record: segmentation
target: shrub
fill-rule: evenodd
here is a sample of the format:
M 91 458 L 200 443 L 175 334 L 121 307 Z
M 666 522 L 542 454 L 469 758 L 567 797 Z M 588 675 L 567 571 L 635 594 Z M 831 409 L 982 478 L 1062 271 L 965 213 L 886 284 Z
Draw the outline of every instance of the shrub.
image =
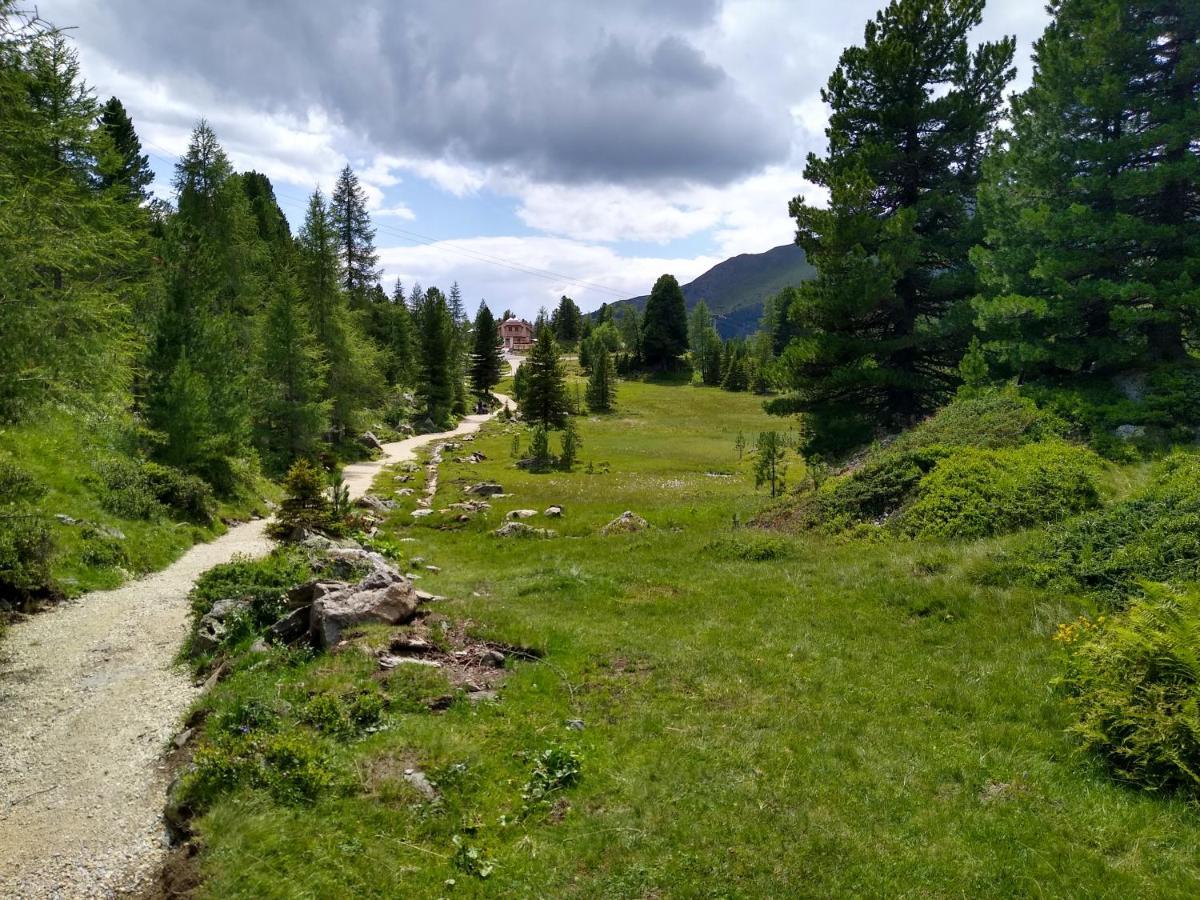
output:
M 192 770 L 183 778 L 179 793 L 182 803 L 198 811 L 203 811 L 222 795 L 241 787 L 264 789 L 279 803 L 294 805 L 313 803 L 321 794 L 338 785 L 338 778 L 329 755 L 319 741 L 298 731 L 264 733 L 253 731 L 243 735 L 221 735 L 197 749 Z
M 330 517 L 329 499 L 326 489 L 326 478 L 322 470 L 308 460 L 300 459 L 292 465 L 284 479 L 283 486 L 286 495 L 281 507 L 275 532 L 281 536 L 287 536 L 299 530 L 320 528 L 328 525 Z
M 826 482 L 823 488 L 812 495 L 808 505 L 807 519 L 810 525 L 821 524 L 832 530 L 840 530 L 860 522 L 887 520 L 908 502 L 922 480 L 951 451 L 937 446 L 910 450 L 889 450 L 846 477 Z
M 705 553 L 719 558 L 757 562 L 791 558 L 796 555 L 796 547 L 788 540 L 763 534 L 741 534 L 734 536 L 720 539 L 705 546 Z
M 1056 636 L 1069 650 L 1067 670 L 1061 682 L 1079 719 L 1069 730 L 1079 738 L 1084 749 L 1099 755 L 1120 779 L 1154 791 L 1180 790 L 1193 795 L 1200 794 L 1200 593 L 1174 593 L 1161 586 L 1149 586 L 1144 597 L 1110 620 L 1085 621 L 1062 627 Z
M 0 458 L 0 605 L 20 606 L 35 596 L 53 591 L 50 567 L 54 546 L 49 528 L 36 512 L 34 505 L 45 493 L 45 488 L 10 460 Z
M 1117 605 L 1140 590 L 1140 581 L 1183 581 L 1200 579 L 1200 455 L 1180 452 L 1167 457 L 1154 468 L 1148 486 L 1130 499 L 1115 504 L 1100 512 L 1080 517 L 1019 554 L 1010 567 L 1015 578 L 1064 591 L 1090 593 Z
M 296 549 L 280 548 L 260 560 L 241 557 L 207 570 L 197 580 L 190 594 L 192 609 L 197 618 L 207 613 L 218 600 L 249 598 L 257 627 L 262 627 L 276 620 L 282 613 L 282 597 L 289 588 L 309 580 L 313 574 L 308 559 Z
M 152 462 L 142 463 L 142 472 L 159 502 L 192 520 L 202 523 L 209 523 L 215 515 L 215 502 L 212 489 L 203 479 L 171 467 Z
M 350 738 L 379 725 L 387 705 L 387 700 L 377 687 L 372 686 L 346 693 L 325 692 L 312 697 L 305 705 L 301 713 L 301 719 L 323 733 L 342 738 Z
M 898 449 L 912 449 L 936 446 L 999 449 L 1039 442 L 1067 435 L 1070 425 L 1063 419 L 1051 411 L 1040 409 L 1034 401 L 1019 394 L 1014 387 L 979 391 L 958 397 L 912 430 L 900 436 L 893 445 Z
M 130 519 L 154 519 L 163 515 L 170 509 L 189 519 L 203 523 L 210 522 L 216 510 L 212 490 L 204 480 L 169 466 L 125 457 L 115 457 L 98 463 L 96 467 L 101 487 L 100 504 L 113 514 Z
M 903 511 L 898 524 L 902 531 L 912 536 L 974 539 L 1061 520 L 1100 504 L 1097 483 L 1100 460 L 1089 450 L 1062 442 L 1054 441 L 1017 448 L 993 450 L 964 448 L 940 461 L 920 483 L 915 501 Z

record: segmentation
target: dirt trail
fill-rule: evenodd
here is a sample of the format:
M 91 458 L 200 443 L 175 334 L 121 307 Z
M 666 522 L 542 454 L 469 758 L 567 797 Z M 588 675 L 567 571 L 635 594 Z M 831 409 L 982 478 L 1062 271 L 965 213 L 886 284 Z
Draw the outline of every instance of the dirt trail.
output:
M 172 663 L 189 627 L 187 594 L 200 573 L 239 554 L 263 555 L 271 548 L 263 520 L 237 526 L 213 542 L 195 546 L 167 569 L 114 590 L 92 593 L 14 625 L 0 648 L 0 897 L 109 897 L 134 889 L 157 871 L 166 848 L 161 817 L 165 788 L 161 754 L 198 691 L 185 672 Z M 489 415 L 470 416 L 453 431 L 420 436 L 385 445 L 383 459 L 346 467 L 345 476 L 353 498 L 364 493 L 381 467 L 412 458 L 419 446 L 476 431 Z

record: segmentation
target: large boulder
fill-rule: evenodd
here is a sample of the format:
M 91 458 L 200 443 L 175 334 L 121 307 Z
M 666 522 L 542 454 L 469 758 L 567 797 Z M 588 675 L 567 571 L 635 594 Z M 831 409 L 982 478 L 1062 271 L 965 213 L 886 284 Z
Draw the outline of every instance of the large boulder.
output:
M 383 452 L 384 448 L 382 443 L 373 432 L 368 431 L 359 436 L 359 442 L 369 449 Z
M 604 526 L 601 533 L 605 535 L 640 532 L 648 528 L 649 524 L 644 518 L 631 511 L 625 511 L 616 519 Z
M 515 509 L 510 511 L 506 514 L 506 518 L 510 520 L 515 520 L 532 518 L 537 516 L 537 511 L 530 509 Z
M 555 504 L 548 507 L 543 514 L 544 516 L 553 518 L 562 517 L 564 513 L 563 506 Z
M 219 648 L 227 633 L 226 621 L 236 614 L 243 612 L 250 607 L 249 601 L 240 599 L 223 599 L 217 601 L 200 620 L 192 640 L 191 649 L 193 656 L 199 656 L 214 652 Z
M 356 501 L 356 506 L 379 513 L 385 513 L 398 507 L 396 500 L 387 499 L 383 499 L 373 494 L 365 494 Z
M 485 482 L 473 485 L 465 489 L 465 493 L 481 496 L 492 496 L 504 493 L 504 489 L 500 484 L 493 482 Z
M 393 625 L 404 624 L 415 618 L 419 605 L 419 599 L 410 581 L 389 566 L 376 554 L 366 554 L 367 558 L 378 557 L 378 565 L 364 578 L 356 584 L 314 597 L 311 607 L 309 629 L 314 646 L 326 649 L 336 644 L 345 629 L 366 623 L 377 623 Z
M 266 633 L 268 640 L 275 643 L 290 644 L 299 640 L 309 633 L 311 618 L 311 605 L 298 607 L 281 618 L 268 628 Z

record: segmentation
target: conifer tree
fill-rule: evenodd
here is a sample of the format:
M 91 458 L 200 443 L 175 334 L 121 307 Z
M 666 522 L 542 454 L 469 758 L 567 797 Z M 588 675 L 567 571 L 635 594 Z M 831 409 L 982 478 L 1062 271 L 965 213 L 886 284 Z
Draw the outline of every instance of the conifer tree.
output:
M 803 285 L 790 310 L 800 334 L 783 356 L 792 395 L 768 405 L 773 413 L 806 412 L 806 430 L 814 447 L 841 447 L 867 438 L 874 427 L 902 425 L 935 406 L 955 387 L 957 364 L 969 338 L 969 303 L 977 283 L 967 254 L 980 233 L 974 206 L 981 159 L 1000 111 L 1003 88 L 1012 76 L 1013 39 L 968 46 L 967 36 L 980 22 L 984 0 L 892 0 L 866 27 L 863 45 L 845 49 L 821 96 L 831 109 L 826 157 L 809 156 L 804 178 L 829 190 L 829 207 L 811 206 L 798 196 L 788 206 L 797 223 L 796 239 L 818 270 L 818 278 Z
M 563 295 L 551 318 L 551 326 L 559 343 L 564 346 L 573 346 L 579 341 L 582 331 L 582 314 L 579 308 L 570 297 Z
M 271 471 L 278 474 L 285 472 L 295 461 L 312 456 L 329 425 L 330 402 L 323 399 L 327 369 L 323 350 L 312 329 L 311 317 L 290 271 L 281 268 L 276 274 L 270 287 L 270 299 L 258 335 L 259 409 L 255 424 L 256 440 Z
M 454 370 L 452 358 L 456 337 L 455 324 L 445 295 L 434 286 L 419 294 L 419 301 L 412 311 L 418 343 L 418 368 L 417 389 L 418 401 L 427 418 L 436 425 L 447 425 L 455 400 Z M 415 295 L 420 288 L 414 288 Z
M 260 238 L 272 247 L 285 247 L 290 245 L 291 231 L 286 217 L 278 204 L 272 184 L 266 175 L 253 171 L 240 174 L 243 189 L 256 222 Z
M 523 391 L 523 396 L 519 401 L 522 412 L 527 422 L 549 429 L 556 429 L 563 426 L 568 412 L 568 401 L 565 383 L 565 377 L 560 361 L 558 347 L 549 325 L 545 323 L 537 334 L 537 339 L 526 362 L 521 366 L 521 370 L 528 370 Z
M 1200 319 L 1200 99 L 1200 5 L 1182 0 L 1054 0 L 1049 7 L 1053 19 L 1036 46 L 1032 87 L 1014 98 L 1009 145 L 992 160 L 979 201 L 987 230 L 984 245 L 974 252 L 985 285 L 976 318 L 986 338 L 984 350 L 1002 376 L 1057 377 L 1109 372 L 1184 360 Z
M 607 412 L 612 410 L 615 403 L 617 375 L 613 358 L 603 343 L 597 342 L 593 347 L 593 358 L 585 398 L 588 409 L 592 412 Z
M 679 357 L 688 349 L 688 326 L 685 302 L 681 288 L 673 275 L 663 274 L 656 282 L 652 289 L 642 318 L 641 335 L 641 356 L 644 364 L 653 368 L 671 368 L 675 366 Z
M 498 332 L 496 323 L 486 303 L 481 301 L 474 323 L 474 346 L 471 360 L 470 377 L 472 391 L 476 397 L 482 400 L 486 399 L 496 384 L 500 381 L 504 367 L 503 342 Z
M 149 188 L 154 179 L 148 156 L 142 153 L 142 146 L 127 111 L 119 99 L 114 96 L 109 99 L 99 111 L 99 124 L 111 144 L 111 158 L 101 168 L 99 183 L 103 189 L 119 189 L 118 195 L 129 202 L 144 203 L 150 199 Z
M 465 415 L 467 411 L 468 379 L 472 341 L 471 321 L 467 318 L 459 284 L 455 281 L 447 298 L 447 303 L 454 327 L 454 339 L 450 356 L 451 378 L 454 389 L 454 399 L 452 409 L 455 415 Z
M 701 299 L 694 308 L 689 318 L 689 343 L 691 347 L 693 365 L 705 385 L 718 385 L 721 381 L 721 362 L 722 346 L 720 338 L 714 327 L 712 317 L 705 302 Z
M 367 208 L 367 196 L 352 168 L 348 165 L 341 171 L 330 200 L 329 211 L 337 237 L 337 246 L 341 262 L 342 284 L 352 308 L 358 309 L 366 307 L 370 290 L 379 279 L 378 256 L 374 246 L 375 232 Z
M 401 283 L 397 278 L 390 302 L 374 304 L 372 308 L 376 321 L 374 333 L 385 353 L 385 375 L 388 383 L 394 385 L 410 385 L 414 377 L 416 348 L 413 322 Z

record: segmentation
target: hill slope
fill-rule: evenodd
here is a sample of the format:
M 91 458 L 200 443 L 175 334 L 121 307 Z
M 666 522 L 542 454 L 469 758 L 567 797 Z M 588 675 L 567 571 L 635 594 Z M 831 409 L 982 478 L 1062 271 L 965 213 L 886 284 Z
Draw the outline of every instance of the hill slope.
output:
M 742 254 L 723 261 L 682 288 L 689 312 L 701 298 L 715 315 L 717 329 L 723 338 L 748 335 L 756 331 L 765 300 L 787 287 L 815 277 L 815 269 L 807 262 L 804 249 L 789 243 L 758 254 Z M 630 304 L 641 311 L 649 298 L 645 295 L 613 303 L 614 312 Z

